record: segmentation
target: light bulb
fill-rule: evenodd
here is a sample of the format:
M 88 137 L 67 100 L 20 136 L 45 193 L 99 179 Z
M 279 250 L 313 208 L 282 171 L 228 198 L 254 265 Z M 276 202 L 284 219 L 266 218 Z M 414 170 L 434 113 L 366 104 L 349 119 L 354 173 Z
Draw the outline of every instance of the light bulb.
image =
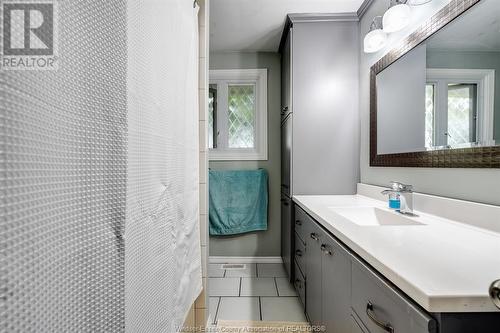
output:
M 405 4 L 400 3 L 390 7 L 386 12 L 383 17 L 383 30 L 387 33 L 391 33 L 399 31 L 406 27 L 409 23 L 409 19 L 411 14 L 411 10 L 409 6 Z
M 365 36 L 364 41 L 364 52 L 367 53 L 373 53 L 378 51 L 385 47 L 387 42 L 387 35 L 383 30 L 379 29 L 375 29 L 373 30 L 372 30 Z

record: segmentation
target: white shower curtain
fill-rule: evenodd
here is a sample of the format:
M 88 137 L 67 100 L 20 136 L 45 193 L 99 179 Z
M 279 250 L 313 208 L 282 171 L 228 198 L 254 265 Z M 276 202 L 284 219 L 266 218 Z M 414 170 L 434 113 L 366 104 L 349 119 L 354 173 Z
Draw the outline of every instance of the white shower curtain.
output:
M 198 111 L 198 51 L 197 10 L 191 0 L 117 0 L 95 1 L 66 0 L 57 2 L 56 12 L 59 67 L 57 71 L 18 70 L 8 71 L 0 70 L 0 170 L 0 327 L 0 332 L 47 333 L 63 332 L 108 333 L 169 333 L 177 330 L 201 289 L 201 266 L 199 228 Z
M 57 24 L 58 70 L 0 70 L 0 194 L 2 198 L 0 202 L 0 332 L 47 333 L 64 332 L 115 333 L 124 331 L 124 249 L 121 235 L 125 220 L 126 184 L 126 148 L 127 118 L 126 95 L 126 6 L 123 0 L 95 1 L 65 0 L 56 2 L 54 17 Z
M 193 8 L 193 2 L 188 0 L 127 0 L 127 41 L 128 55 L 127 78 L 128 143 L 127 160 L 127 200 L 125 234 L 125 331 L 134 333 L 175 332 L 182 326 L 186 314 L 201 290 L 201 263 L 199 225 L 199 191 L 198 72 L 198 31 L 197 18 L 198 8 Z

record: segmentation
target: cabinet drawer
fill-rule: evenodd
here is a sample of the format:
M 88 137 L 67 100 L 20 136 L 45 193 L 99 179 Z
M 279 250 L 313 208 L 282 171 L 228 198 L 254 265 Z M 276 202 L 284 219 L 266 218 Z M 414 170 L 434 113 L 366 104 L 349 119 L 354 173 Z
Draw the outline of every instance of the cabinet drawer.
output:
M 374 272 L 358 260 L 354 259 L 352 263 L 352 308 L 371 333 L 380 333 L 389 332 L 400 333 L 433 333 L 437 332 L 436 324 L 435 320 L 422 310 L 405 296 L 403 295 L 383 280 Z
M 295 268 L 295 275 L 294 286 L 298 294 L 300 300 L 304 307 L 305 307 L 305 284 L 306 282 L 304 277 L 302 273 L 297 264 L 296 262 L 294 266 Z
M 304 263 L 305 253 L 306 249 L 302 241 L 296 233 L 295 235 L 295 252 L 294 257 L 295 255 L 295 260 L 301 271 L 301 272 L 305 272 L 305 261 Z
M 351 327 L 350 332 L 353 333 L 367 333 L 366 329 L 363 326 L 363 325 L 358 322 L 355 318 L 355 314 L 352 314 L 350 318 L 351 319 L 350 323 Z
M 299 206 L 295 204 L 295 231 L 304 244 L 308 243 L 307 242 L 307 224 L 315 223 L 307 214 L 304 210 L 302 210 Z

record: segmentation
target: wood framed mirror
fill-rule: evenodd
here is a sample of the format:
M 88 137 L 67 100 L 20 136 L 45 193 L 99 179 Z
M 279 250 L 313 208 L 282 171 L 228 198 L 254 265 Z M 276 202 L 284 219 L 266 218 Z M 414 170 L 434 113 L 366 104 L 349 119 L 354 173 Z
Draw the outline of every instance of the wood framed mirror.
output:
M 453 0 L 422 25 L 400 44 L 372 66 L 370 76 L 370 166 L 379 167 L 479 168 L 500 168 L 500 7 L 497 0 Z

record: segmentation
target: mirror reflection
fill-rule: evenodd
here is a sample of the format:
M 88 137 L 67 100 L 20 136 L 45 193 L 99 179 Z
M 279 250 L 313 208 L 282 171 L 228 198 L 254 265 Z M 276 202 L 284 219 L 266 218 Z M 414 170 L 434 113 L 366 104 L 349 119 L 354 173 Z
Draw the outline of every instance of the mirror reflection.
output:
M 482 1 L 381 72 L 376 76 L 377 92 L 377 154 L 387 154 L 413 152 L 440 149 L 450 149 L 480 146 L 494 146 L 500 144 L 500 7 L 496 1 Z

